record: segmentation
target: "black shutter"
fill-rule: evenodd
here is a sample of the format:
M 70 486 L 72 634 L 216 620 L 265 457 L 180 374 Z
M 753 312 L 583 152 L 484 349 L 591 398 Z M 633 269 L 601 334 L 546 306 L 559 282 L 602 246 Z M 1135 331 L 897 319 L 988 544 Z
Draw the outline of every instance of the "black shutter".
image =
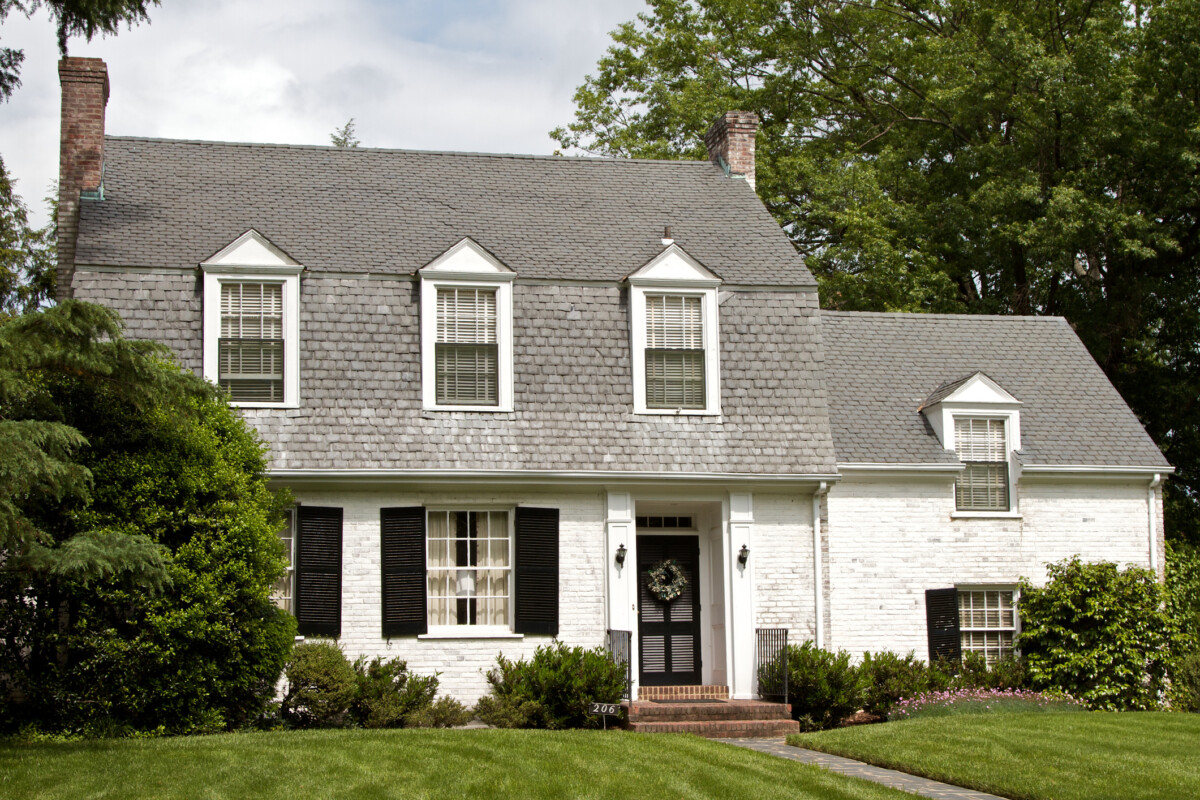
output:
M 959 614 L 956 588 L 925 590 L 926 602 L 929 657 L 931 663 L 940 658 L 956 663 L 961 661 L 961 646 L 959 626 Z
M 386 637 L 427 633 L 426 558 L 426 516 L 424 507 L 381 508 L 382 604 L 382 634 Z
M 557 635 L 558 628 L 559 509 L 552 509 L 517 507 L 515 517 L 515 624 L 514 629 L 517 633 Z
M 296 613 L 299 634 L 338 636 L 340 632 L 342 538 L 342 509 L 299 506 L 297 512 Z

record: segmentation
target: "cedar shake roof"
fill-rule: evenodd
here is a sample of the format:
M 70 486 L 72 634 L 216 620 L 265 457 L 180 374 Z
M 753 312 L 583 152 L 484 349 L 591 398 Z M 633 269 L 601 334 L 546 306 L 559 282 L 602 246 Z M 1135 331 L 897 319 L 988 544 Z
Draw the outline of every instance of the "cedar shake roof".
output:
M 1024 403 L 1021 410 L 1022 463 L 1043 465 L 1170 466 L 1066 321 L 1059 317 L 1030 317 L 839 312 L 822 311 L 821 318 L 832 433 L 839 462 L 954 463 L 955 456 L 943 448 L 918 408 L 943 384 L 982 372 Z
M 412 274 L 467 235 L 525 279 L 619 281 L 661 252 L 664 226 L 689 254 L 729 284 L 815 287 L 815 282 L 787 238 L 744 180 L 731 179 L 710 162 L 548 157 L 229 143 L 106 137 L 104 200 L 82 202 L 76 266 L 192 268 L 252 227 L 307 268 L 310 274 L 329 272 Z

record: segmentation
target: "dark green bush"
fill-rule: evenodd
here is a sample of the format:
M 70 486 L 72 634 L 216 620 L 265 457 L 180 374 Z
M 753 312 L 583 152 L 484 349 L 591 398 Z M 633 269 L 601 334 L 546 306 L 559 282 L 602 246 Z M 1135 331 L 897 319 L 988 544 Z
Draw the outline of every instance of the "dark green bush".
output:
M 297 727 L 337 727 L 345 724 L 348 710 L 355 699 L 358 691 L 357 676 L 354 668 L 336 644 L 322 641 L 297 644 L 285 669 L 288 688 L 281 705 L 281 716 L 290 724 Z
M 1171 707 L 1175 710 L 1189 712 L 1200 712 L 1200 651 L 1196 651 L 1178 658 L 1173 665 L 1171 671 L 1171 689 L 1170 693 Z
M 981 654 L 973 652 L 964 652 L 962 656 L 962 660 L 957 670 L 948 683 L 948 688 L 959 689 L 1022 689 L 1027 687 L 1028 681 L 1023 661 L 1015 657 L 1006 658 L 989 667 Z
M 1022 582 L 1021 618 L 1023 628 L 1018 640 L 1032 688 L 1057 688 L 1084 702 L 1089 708 L 1103 710 L 1146 710 L 1156 708 L 1164 695 L 1168 665 L 1179 640 L 1174 620 L 1166 609 L 1166 592 L 1150 570 L 1132 567 L 1121 570 L 1114 562 L 1084 563 L 1077 557 L 1048 565 L 1048 581 L 1042 589 Z
M 405 719 L 405 726 L 417 728 L 450 728 L 463 725 L 471 719 L 472 713 L 470 709 L 455 699 L 444 695 L 429 704 L 407 715 Z
M 832 728 L 863 706 L 863 683 L 858 671 L 850 662 L 850 654 L 842 649 L 834 653 L 815 647 L 810 640 L 799 646 L 788 645 L 789 688 L 788 692 L 793 718 L 805 722 L 805 717 L 812 722 L 808 727 L 824 729 Z
M 602 648 L 587 650 L 556 642 L 551 645 L 538 647 L 530 661 L 511 661 L 499 655 L 496 666 L 487 675 L 491 692 L 476 704 L 476 713 L 487 723 L 497 727 L 529 727 L 555 729 L 601 727 L 601 718 L 590 714 L 590 704 L 594 702 L 619 703 L 625 689 L 625 666 L 614 663 L 607 651 Z
M 437 676 L 420 676 L 408 672 L 406 662 L 398 659 L 384 660 L 378 656 L 369 662 L 361 655 L 354 663 L 353 667 L 356 677 L 356 690 L 354 699 L 350 706 L 351 717 L 361 726 L 367 728 L 392 728 L 404 726 L 408 715 L 426 708 L 431 704 L 438 688 Z
M 1181 644 L 1185 653 L 1200 646 L 1200 547 L 1179 543 L 1167 543 L 1165 572 L 1168 610 L 1183 634 Z
M 916 657 L 913 651 L 902 657 L 890 650 L 873 654 L 866 652 L 858 668 L 863 686 L 863 710 L 874 715 L 887 716 L 894 704 L 904 699 L 910 699 L 924 693 L 944 689 L 949 685 L 951 675 L 935 666 L 931 666 Z

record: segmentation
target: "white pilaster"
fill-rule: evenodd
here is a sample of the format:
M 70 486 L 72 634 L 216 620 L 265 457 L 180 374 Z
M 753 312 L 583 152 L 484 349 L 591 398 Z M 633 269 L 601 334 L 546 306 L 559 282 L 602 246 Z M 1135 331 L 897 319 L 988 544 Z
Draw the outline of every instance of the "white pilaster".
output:
M 724 572 L 726 579 L 726 633 L 730 691 L 732 699 L 753 699 L 756 693 L 755 658 L 755 645 L 753 575 L 755 544 L 753 540 L 753 493 L 731 492 L 725 510 L 726 519 L 723 546 Z M 750 552 L 745 566 L 739 562 L 739 555 L 744 545 Z
M 631 631 L 633 635 L 631 645 L 632 699 L 637 699 L 639 671 L 637 597 L 637 559 L 636 530 L 634 522 L 634 503 L 630 492 L 608 491 L 606 495 L 606 539 L 605 543 L 607 600 L 606 607 L 606 625 L 610 629 Z M 623 564 L 618 564 L 616 558 L 617 551 L 623 545 L 627 550 Z

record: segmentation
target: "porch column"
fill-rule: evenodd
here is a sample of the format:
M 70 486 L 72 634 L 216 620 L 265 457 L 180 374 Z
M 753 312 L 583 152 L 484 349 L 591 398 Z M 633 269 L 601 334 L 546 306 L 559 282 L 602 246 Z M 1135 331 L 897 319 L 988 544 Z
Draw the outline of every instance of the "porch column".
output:
M 752 493 L 731 493 L 726 508 L 725 534 L 723 538 L 722 554 L 726 587 L 726 646 L 730 694 L 733 699 L 752 699 L 756 696 L 755 649 L 756 642 L 753 585 L 753 571 L 755 555 L 755 544 L 753 540 L 753 520 Z M 745 566 L 739 563 L 739 555 L 744 545 L 750 552 Z
M 634 523 L 634 505 L 631 492 L 607 491 L 606 496 L 606 534 L 605 545 L 607 598 L 606 605 L 606 624 L 609 629 L 632 631 L 631 653 L 632 699 L 636 699 L 638 694 L 639 660 L 637 626 L 637 560 L 636 529 Z M 622 545 L 627 549 L 623 566 L 616 563 L 616 553 Z

